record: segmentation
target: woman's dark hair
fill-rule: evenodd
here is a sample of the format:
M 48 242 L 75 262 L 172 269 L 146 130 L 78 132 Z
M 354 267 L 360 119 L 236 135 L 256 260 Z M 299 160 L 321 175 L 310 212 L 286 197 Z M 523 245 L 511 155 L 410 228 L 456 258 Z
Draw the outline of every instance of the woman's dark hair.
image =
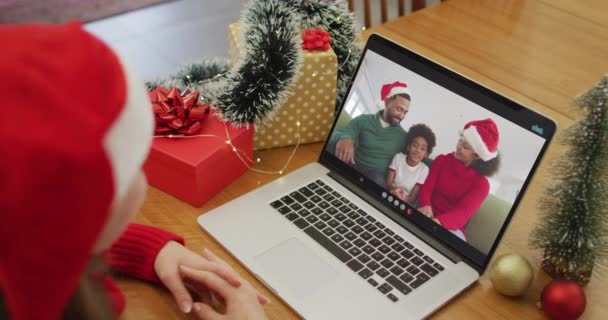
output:
M 398 93 L 400 94 L 396 94 L 387 99 L 388 101 L 389 102 L 394 100 L 399 96 L 406 99 L 411 102 L 411 98 L 409 94 L 403 93 Z
M 499 153 L 495 158 L 487 161 L 483 161 L 482 159 L 476 159 L 471 162 L 470 167 L 477 171 L 480 175 L 484 176 L 489 177 L 493 175 L 498 171 L 500 164 L 500 159 L 501 157 Z
M 416 124 L 412 125 L 408 131 L 403 152 L 405 154 L 407 154 L 407 149 L 413 142 L 415 138 L 420 137 L 426 140 L 427 144 L 427 151 L 429 156 L 432 153 L 433 149 L 436 145 L 436 138 L 434 132 L 425 124 Z

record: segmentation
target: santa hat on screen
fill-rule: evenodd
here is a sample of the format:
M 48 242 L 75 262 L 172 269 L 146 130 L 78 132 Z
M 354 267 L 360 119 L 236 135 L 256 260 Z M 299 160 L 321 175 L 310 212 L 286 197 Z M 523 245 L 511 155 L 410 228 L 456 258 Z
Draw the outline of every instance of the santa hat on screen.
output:
M 81 24 L 74 23 L 61 26 L 27 25 L 0 26 L 0 39 L 7 44 L 0 51 L 0 90 L 2 113 L 0 120 L 0 206 L 0 291 L 12 319 L 59 319 L 72 296 L 113 203 L 121 199 L 138 173 L 150 147 L 154 126 L 149 99 L 143 84 L 104 43 L 82 29 Z
M 384 101 L 398 94 L 407 94 L 410 98 L 410 99 L 407 100 L 411 100 L 411 93 L 409 88 L 408 88 L 407 84 L 397 81 L 394 82 L 389 84 L 387 84 L 383 85 L 381 89 L 381 100 Z
M 488 161 L 496 157 L 498 154 L 497 148 L 499 140 L 499 132 L 495 122 L 489 118 L 487 119 L 468 122 L 464 127 L 463 136 L 467 142 L 471 145 L 473 149 L 483 161 Z

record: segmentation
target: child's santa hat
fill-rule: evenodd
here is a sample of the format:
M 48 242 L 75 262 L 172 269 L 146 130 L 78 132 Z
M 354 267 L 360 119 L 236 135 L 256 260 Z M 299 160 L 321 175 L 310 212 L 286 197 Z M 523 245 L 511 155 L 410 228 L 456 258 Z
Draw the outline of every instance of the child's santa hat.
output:
M 113 203 L 121 199 L 138 173 L 150 147 L 154 124 L 149 100 L 144 86 L 106 45 L 74 23 L 62 26 L 0 26 L 0 37 L 4 44 L 0 53 L 0 90 L 2 113 L 0 117 L 0 238 L 0 291 L 12 319 L 59 319 L 72 296 Z
M 381 89 L 381 100 L 384 101 L 398 94 L 407 94 L 410 98 L 409 100 L 411 100 L 411 93 L 409 88 L 408 88 L 407 84 L 397 81 L 394 82 L 389 84 L 387 84 L 383 85 Z
M 463 136 L 473 149 L 483 161 L 488 161 L 496 157 L 498 154 L 497 148 L 499 140 L 499 132 L 495 122 L 489 118 L 483 120 L 471 121 L 464 126 Z

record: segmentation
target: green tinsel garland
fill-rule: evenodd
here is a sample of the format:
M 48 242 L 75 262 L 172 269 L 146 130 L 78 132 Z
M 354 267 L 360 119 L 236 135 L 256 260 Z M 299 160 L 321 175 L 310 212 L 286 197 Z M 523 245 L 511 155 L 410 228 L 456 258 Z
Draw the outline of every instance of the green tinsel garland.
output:
M 306 27 L 312 29 L 319 27 L 330 32 L 332 41 L 331 45 L 337 57 L 338 63 L 337 89 L 336 92 L 336 110 L 338 109 L 346 93 L 351 78 L 356 68 L 361 52 L 360 48 L 356 45 L 359 35 L 359 28 L 356 20 L 349 10 L 347 2 L 342 0 L 336 1 L 293 1 L 292 3 L 303 16 L 303 20 Z
M 217 79 L 228 72 L 230 68 L 227 60 L 220 58 L 214 58 L 212 59 L 204 59 L 198 62 L 185 65 L 173 76 L 168 79 L 158 79 L 146 81 L 146 87 L 149 92 L 160 86 L 169 87 L 177 87 L 181 89 L 186 88 L 201 87 L 210 82 Z
M 247 6 L 242 15 L 240 22 L 243 34 L 244 56 L 230 72 L 226 60 L 207 60 L 187 66 L 168 79 L 152 81 L 146 83 L 149 90 L 159 86 L 186 88 L 200 91 L 203 98 L 212 102 L 218 109 L 222 118 L 239 125 L 246 125 L 270 119 L 277 107 L 281 105 L 289 94 L 290 87 L 297 79 L 302 57 L 300 36 L 306 28 L 320 27 L 331 33 L 332 41 L 331 45 L 338 59 L 337 93 L 336 108 L 340 105 L 345 95 L 348 84 L 357 64 L 361 51 L 356 44 L 359 29 L 355 20 L 344 0 L 329 1 L 323 0 L 314 1 L 296 0 L 253 0 Z
M 302 59 L 302 51 L 299 47 L 300 41 L 299 16 L 294 8 L 285 5 L 285 1 L 279 0 L 252 1 L 245 10 L 240 22 L 244 54 L 229 74 L 218 93 L 215 105 L 220 111 L 223 118 L 236 124 L 247 124 L 260 121 L 268 116 L 272 117 L 275 106 L 282 104 L 287 98 L 288 90 L 297 79 Z

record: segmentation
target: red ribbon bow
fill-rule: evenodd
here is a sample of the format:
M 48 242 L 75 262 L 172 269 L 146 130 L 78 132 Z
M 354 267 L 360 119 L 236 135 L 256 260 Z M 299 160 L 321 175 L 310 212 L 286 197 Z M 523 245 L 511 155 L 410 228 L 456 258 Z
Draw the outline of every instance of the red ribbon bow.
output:
M 306 50 L 320 50 L 325 51 L 329 49 L 331 40 L 330 37 L 330 33 L 325 31 L 320 27 L 314 30 L 310 29 L 306 29 L 304 34 L 301 36 L 303 40 L 302 47 Z
M 210 106 L 199 101 L 199 92 L 187 90 L 181 94 L 177 88 L 174 88 L 169 91 L 165 88 L 158 88 L 151 93 L 152 99 L 152 107 L 155 117 L 156 126 L 155 127 L 155 134 L 160 135 L 194 135 L 201 129 L 201 121 L 205 119 L 210 113 Z

